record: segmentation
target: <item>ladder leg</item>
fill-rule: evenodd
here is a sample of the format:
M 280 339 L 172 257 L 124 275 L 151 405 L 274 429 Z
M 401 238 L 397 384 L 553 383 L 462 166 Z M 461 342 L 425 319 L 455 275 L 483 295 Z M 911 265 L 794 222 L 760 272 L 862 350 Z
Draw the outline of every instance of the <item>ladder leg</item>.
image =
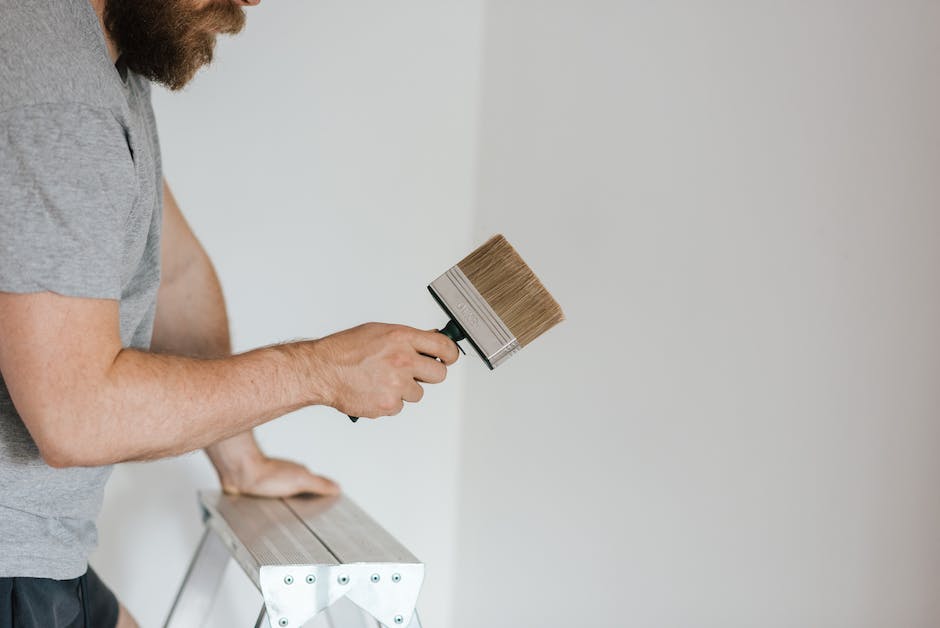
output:
M 255 628 L 270 628 L 270 623 L 269 623 L 265 605 L 263 603 L 260 612 L 255 625 Z
M 207 527 L 168 616 L 163 628 L 190 628 L 204 625 L 221 582 L 224 571 L 229 559 L 228 550 L 220 538 Z

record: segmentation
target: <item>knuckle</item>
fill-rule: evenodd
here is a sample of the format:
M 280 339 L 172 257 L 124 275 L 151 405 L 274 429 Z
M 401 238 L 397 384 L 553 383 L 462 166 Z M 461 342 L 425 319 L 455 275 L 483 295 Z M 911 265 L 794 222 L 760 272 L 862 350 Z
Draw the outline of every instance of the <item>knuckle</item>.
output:
M 397 370 L 389 370 L 383 379 L 380 391 L 388 396 L 400 390 L 403 384 L 404 380 L 399 371 Z
M 381 394 L 387 391 L 397 390 L 401 384 L 401 370 L 395 364 L 393 359 L 389 358 L 388 364 L 388 368 L 383 370 L 381 375 L 378 380 L 378 390 Z
M 407 340 L 410 334 L 408 328 L 398 325 L 389 325 L 389 329 L 388 333 L 391 338 L 397 341 L 404 342 Z
M 401 404 L 401 399 L 390 396 L 386 396 L 380 403 L 379 407 L 382 414 L 390 416 L 396 414 L 399 409 L 399 405 Z
M 406 351 L 396 351 L 390 355 L 389 361 L 392 367 L 397 370 L 404 369 L 410 366 L 411 362 L 411 357 Z

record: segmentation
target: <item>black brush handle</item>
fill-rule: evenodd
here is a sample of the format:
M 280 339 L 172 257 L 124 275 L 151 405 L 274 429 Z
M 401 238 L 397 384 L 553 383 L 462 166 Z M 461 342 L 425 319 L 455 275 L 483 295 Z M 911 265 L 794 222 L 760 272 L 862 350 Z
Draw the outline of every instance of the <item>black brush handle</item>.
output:
M 461 353 L 466 354 L 457 342 L 467 337 L 463 330 L 454 320 L 450 320 L 445 327 L 438 331 L 454 341 Z
M 438 331 L 454 341 L 460 351 L 465 355 L 463 348 L 459 345 L 458 341 L 466 338 L 466 336 L 458 324 L 454 321 L 450 320 L 445 327 Z M 348 415 L 351 421 L 354 423 L 360 418 Z

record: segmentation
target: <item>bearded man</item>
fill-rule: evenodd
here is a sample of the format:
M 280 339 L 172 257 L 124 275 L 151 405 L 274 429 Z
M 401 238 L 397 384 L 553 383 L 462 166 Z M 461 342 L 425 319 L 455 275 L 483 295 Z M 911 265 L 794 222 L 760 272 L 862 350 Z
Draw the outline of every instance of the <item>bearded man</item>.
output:
M 337 484 L 294 463 L 264 456 L 251 434 L 252 427 L 304 406 L 322 403 L 354 416 L 376 417 L 397 414 L 405 401 L 420 401 L 423 383 L 441 383 L 459 351 L 443 334 L 374 322 L 316 340 L 289 343 L 231 356 L 226 310 L 213 266 L 187 224 L 162 175 L 158 140 L 150 100 L 151 80 L 179 90 L 211 59 L 217 33 L 237 33 L 245 23 L 244 7 L 260 0 L 0 0 L 0 628 L 125 627 L 137 624 L 86 563 L 97 540 L 95 522 L 111 464 L 129 460 L 148 460 L 205 448 L 226 491 L 264 496 L 337 492 Z

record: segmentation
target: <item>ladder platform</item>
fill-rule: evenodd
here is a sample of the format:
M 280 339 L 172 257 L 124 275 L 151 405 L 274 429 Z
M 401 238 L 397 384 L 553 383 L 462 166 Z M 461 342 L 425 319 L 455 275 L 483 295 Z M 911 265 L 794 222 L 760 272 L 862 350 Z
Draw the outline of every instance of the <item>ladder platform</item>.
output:
M 264 616 L 272 627 L 299 628 L 343 598 L 354 603 L 361 611 L 388 628 L 408 627 L 420 628 L 415 606 L 424 578 L 425 567 L 417 558 L 349 498 L 344 495 L 329 497 L 318 496 L 270 499 L 230 495 L 217 491 L 202 491 L 198 495 L 206 526 L 206 533 L 184 583 L 167 623 L 171 627 L 178 613 L 186 615 L 186 589 L 191 580 L 206 580 L 222 574 L 218 567 L 213 567 L 207 575 L 197 573 L 211 563 L 224 565 L 230 556 L 234 558 L 262 594 L 265 605 L 256 625 L 263 625 Z M 214 598 L 217 582 L 209 597 Z

